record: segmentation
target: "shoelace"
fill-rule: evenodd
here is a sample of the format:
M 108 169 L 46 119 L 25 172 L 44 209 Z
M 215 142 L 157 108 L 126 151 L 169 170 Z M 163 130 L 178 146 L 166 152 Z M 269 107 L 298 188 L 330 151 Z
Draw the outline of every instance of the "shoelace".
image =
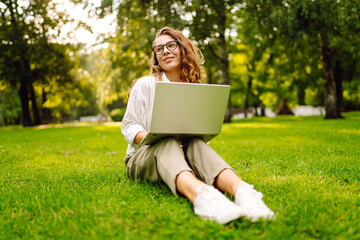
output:
M 213 210 L 220 205 L 228 205 L 228 202 L 218 194 L 214 191 L 216 191 L 216 189 L 205 188 L 198 194 L 201 194 L 203 199 L 211 206 L 211 210 Z
M 264 198 L 263 197 L 263 194 L 262 193 L 255 190 L 253 185 L 249 185 L 251 189 L 251 193 L 256 196 L 260 199 Z
M 248 207 L 255 208 L 261 207 L 262 208 L 266 208 L 266 205 L 262 202 L 263 195 L 262 193 L 255 190 L 253 185 L 248 184 L 247 186 L 243 187 L 239 193 L 240 203 L 241 203 Z

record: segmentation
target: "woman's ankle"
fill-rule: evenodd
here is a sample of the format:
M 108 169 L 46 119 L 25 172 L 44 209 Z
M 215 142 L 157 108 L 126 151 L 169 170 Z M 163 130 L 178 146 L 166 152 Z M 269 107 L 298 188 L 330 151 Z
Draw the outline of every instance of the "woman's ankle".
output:
M 193 203 L 195 200 L 199 190 L 202 186 L 206 185 L 205 183 L 197 179 L 193 173 L 189 171 L 184 171 L 177 175 L 176 183 L 177 191 L 183 195 L 187 198 Z

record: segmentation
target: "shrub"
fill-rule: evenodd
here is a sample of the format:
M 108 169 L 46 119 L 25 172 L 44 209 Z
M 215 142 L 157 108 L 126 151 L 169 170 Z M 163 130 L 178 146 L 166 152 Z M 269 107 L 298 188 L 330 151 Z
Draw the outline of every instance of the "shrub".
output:
M 110 112 L 110 116 L 113 121 L 122 121 L 123 116 L 124 116 L 126 109 L 124 108 L 116 108 L 118 109 L 114 109 Z

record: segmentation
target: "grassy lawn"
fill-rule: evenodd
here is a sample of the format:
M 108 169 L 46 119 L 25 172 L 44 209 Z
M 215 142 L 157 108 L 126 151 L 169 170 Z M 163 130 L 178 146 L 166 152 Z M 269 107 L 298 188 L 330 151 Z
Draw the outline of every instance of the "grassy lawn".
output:
M 242 178 L 264 193 L 264 202 L 277 213 L 277 219 L 272 222 L 263 221 L 252 223 L 240 219 L 229 224 L 223 225 L 198 219 L 193 213 L 191 204 L 185 198 L 175 198 L 164 184 L 155 184 L 144 182 L 135 182 L 127 178 L 123 162 L 127 145 L 120 132 L 119 125 L 53 125 L 49 127 L 28 128 L 14 127 L 0 128 L 0 239 L 216 239 L 360 239 L 360 113 L 347 113 L 344 120 L 324 120 L 320 117 L 286 117 L 239 120 L 224 125 L 222 133 L 209 144 L 232 165 Z

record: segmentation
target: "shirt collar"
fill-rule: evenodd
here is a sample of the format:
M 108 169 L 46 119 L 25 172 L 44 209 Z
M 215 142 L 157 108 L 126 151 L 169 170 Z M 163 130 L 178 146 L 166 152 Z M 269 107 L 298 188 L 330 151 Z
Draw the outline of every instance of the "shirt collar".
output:
M 161 77 L 163 82 L 170 82 L 170 81 L 167 77 L 165 73 L 166 72 L 162 72 L 162 73 Z

